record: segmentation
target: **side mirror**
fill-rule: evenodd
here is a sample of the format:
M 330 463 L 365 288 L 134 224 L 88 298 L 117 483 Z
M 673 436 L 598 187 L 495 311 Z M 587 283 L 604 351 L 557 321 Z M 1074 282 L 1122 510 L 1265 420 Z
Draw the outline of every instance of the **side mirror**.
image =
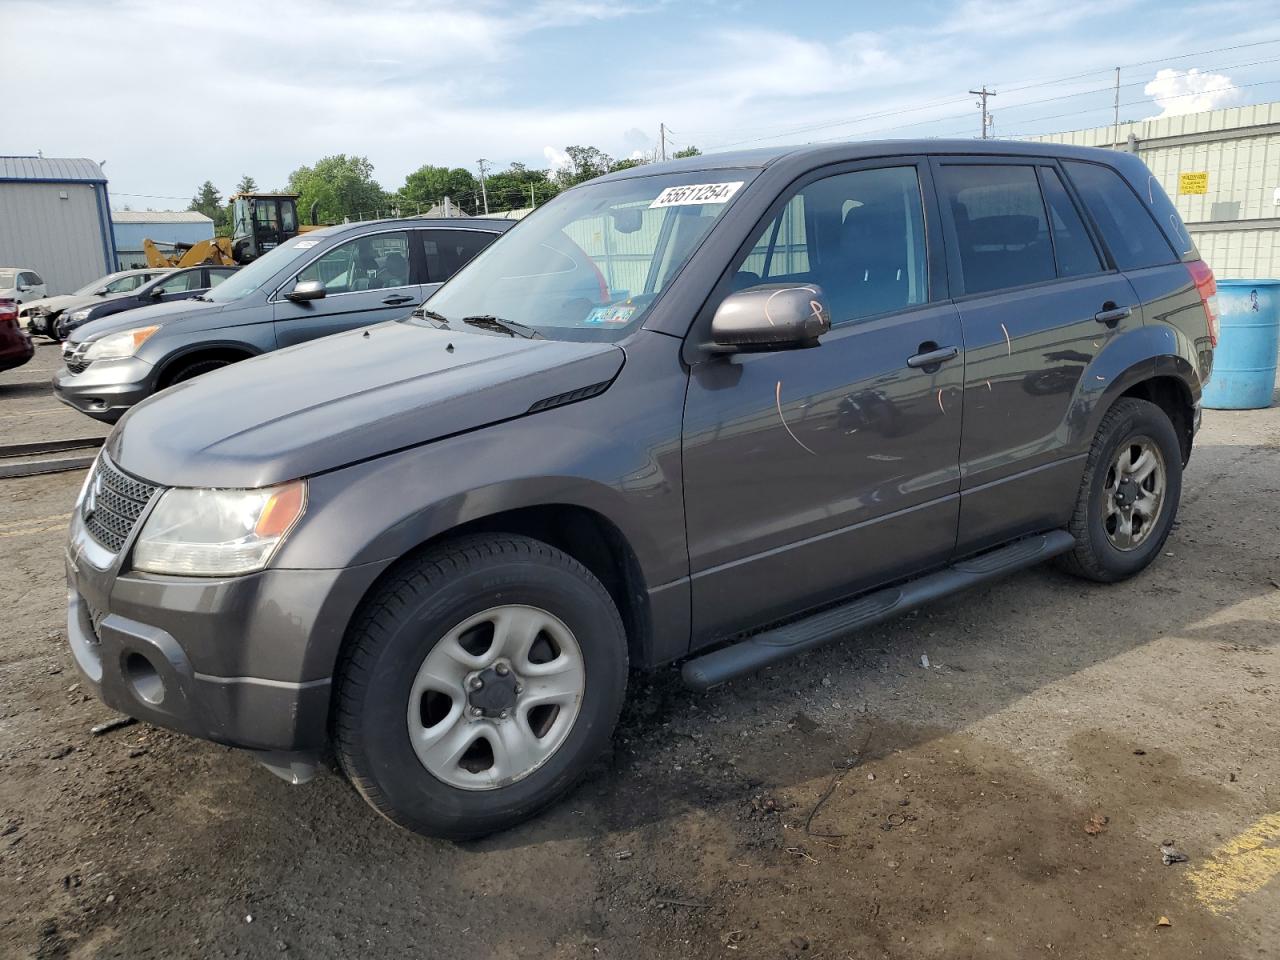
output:
M 715 352 L 757 352 L 810 347 L 818 345 L 818 338 L 830 330 L 830 315 L 821 288 L 815 285 L 779 284 L 766 284 L 735 292 L 725 298 L 716 311 L 711 324 L 712 343 L 709 347 Z
M 296 302 L 306 302 L 324 298 L 326 294 L 325 284 L 319 280 L 298 281 L 293 288 L 285 297 L 291 301 Z
M 157 286 L 150 291 L 150 296 L 153 298 L 159 298 L 165 294 L 165 290 L 163 286 Z
M 29 285 L 23 284 L 17 287 L 18 292 L 24 293 L 28 292 L 33 288 Z

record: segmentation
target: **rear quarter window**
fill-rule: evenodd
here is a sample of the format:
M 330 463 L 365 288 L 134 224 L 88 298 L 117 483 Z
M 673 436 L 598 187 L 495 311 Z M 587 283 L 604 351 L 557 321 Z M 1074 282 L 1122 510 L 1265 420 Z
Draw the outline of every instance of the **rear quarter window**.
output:
M 1080 161 L 1064 161 L 1063 166 L 1082 198 L 1119 270 L 1131 270 L 1177 262 L 1179 258 L 1145 206 L 1127 183 L 1117 172 L 1099 164 Z

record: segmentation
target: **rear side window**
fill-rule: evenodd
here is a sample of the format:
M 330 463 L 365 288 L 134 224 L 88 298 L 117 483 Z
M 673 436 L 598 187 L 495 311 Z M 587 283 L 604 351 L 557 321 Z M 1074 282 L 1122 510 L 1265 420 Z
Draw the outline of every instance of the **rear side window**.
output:
M 1050 213 L 1058 272 L 1060 277 L 1073 277 L 1090 275 L 1103 271 L 1102 263 L 1080 215 L 1055 170 L 1042 166 L 1041 175 L 1046 203 Z
M 1130 270 L 1176 262 L 1177 258 L 1164 235 L 1133 191 L 1118 173 L 1102 165 L 1078 161 L 1065 161 L 1064 165 L 1071 180 L 1081 195 L 1119 269 Z
M 497 234 L 457 229 L 420 231 L 427 268 L 427 283 L 441 283 L 447 280 L 471 259 L 496 239 Z
M 941 200 L 950 207 L 965 294 L 981 293 L 1056 279 L 1056 272 L 1046 213 L 1034 167 L 1013 165 L 945 165 L 940 168 L 939 189 Z

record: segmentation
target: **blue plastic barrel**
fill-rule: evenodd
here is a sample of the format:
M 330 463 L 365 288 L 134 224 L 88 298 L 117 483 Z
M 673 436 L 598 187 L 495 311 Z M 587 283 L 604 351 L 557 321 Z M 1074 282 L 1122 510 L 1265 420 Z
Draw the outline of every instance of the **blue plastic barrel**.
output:
M 1280 280 L 1217 280 L 1217 294 L 1220 312 L 1219 333 L 1211 377 L 1203 392 L 1202 401 L 1205 406 L 1217 409 L 1256 409 L 1270 406 L 1275 388 L 1277 353 L 1280 348 Z

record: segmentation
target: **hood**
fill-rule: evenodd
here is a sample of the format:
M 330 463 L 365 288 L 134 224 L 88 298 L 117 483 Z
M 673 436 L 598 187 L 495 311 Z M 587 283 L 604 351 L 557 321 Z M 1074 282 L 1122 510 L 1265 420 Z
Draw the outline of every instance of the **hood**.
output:
M 122 419 L 108 441 L 107 454 L 126 471 L 163 486 L 258 487 L 306 476 L 526 414 L 539 401 L 614 379 L 626 356 L 616 344 L 531 340 L 434 329 L 416 322 L 391 322 L 332 336 L 236 364 L 168 389 L 136 406 Z
M 163 325 L 199 314 L 221 311 L 227 304 L 213 303 L 186 299 L 146 305 L 109 314 L 103 317 L 91 318 L 73 331 L 68 341 L 74 345 L 86 341 L 98 339 L 103 336 L 123 330 L 150 325 Z M 95 298 L 97 303 L 111 303 L 115 298 Z
M 65 294 L 29 301 L 23 305 L 22 311 L 25 315 L 36 309 L 40 309 L 48 313 L 57 313 L 97 301 L 99 298 L 93 295 Z M 0 291 L 0 296 L 4 295 Z

